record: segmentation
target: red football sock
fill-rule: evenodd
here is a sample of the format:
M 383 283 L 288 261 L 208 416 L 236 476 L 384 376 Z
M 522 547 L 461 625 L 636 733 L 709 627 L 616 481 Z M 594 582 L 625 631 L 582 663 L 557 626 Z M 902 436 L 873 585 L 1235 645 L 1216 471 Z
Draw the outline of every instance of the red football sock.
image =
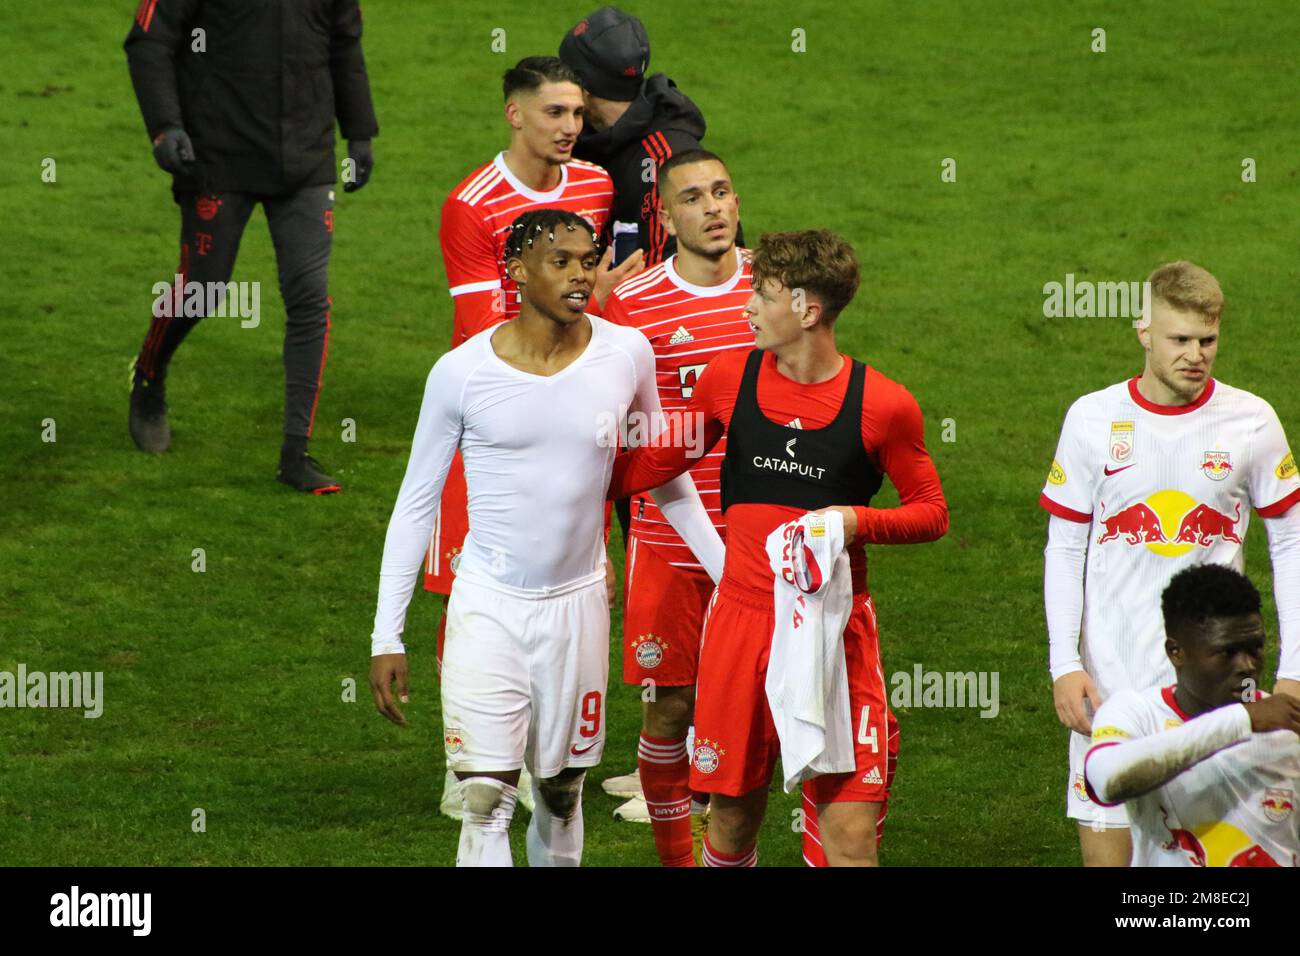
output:
M 803 855 L 805 864 L 811 867 L 828 867 L 828 862 L 821 844 L 817 807 L 810 794 L 810 783 L 805 781 L 802 791 L 802 808 L 804 812 L 803 827 Z
M 703 858 L 705 867 L 755 867 L 757 863 L 757 849 L 756 845 L 750 847 L 735 854 L 728 854 L 719 851 L 712 846 L 706 833 L 704 841 Z
M 693 867 L 690 809 L 689 767 L 684 736 L 676 740 L 652 737 L 642 732 L 638 749 L 638 766 L 642 788 L 650 813 L 656 849 L 662 864 L 669 867 Z

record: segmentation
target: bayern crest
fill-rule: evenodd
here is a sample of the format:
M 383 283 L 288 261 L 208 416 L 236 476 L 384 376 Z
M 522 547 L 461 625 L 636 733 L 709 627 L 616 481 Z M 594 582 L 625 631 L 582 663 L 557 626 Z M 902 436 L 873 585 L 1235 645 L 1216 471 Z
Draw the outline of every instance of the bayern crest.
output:
M 696 743 L 693 758 L 693 765 L 701 773 L 710 774 L 716 771 L 719 765 L 720 757 L 724 752 L 714 746 L 715 742 L 704 739 Z
M 1206 451 L 1205 456 L 1200 468 L 1205 476 L 1215 481 L 1222 481 L 1232 472 L 1232 466 L 1229 453 L 1218 451 Z
M 197 197 L 196 204 L 196 210 L 198 217 L 206 222 L 215 218 L 223 201 L 217 196 L 205 196 Z
M 654 669 L 662 663 L 667 645 L 664 641 L 652 634 L 642 636 L 632 644 L 637 664 L 644 669 Z

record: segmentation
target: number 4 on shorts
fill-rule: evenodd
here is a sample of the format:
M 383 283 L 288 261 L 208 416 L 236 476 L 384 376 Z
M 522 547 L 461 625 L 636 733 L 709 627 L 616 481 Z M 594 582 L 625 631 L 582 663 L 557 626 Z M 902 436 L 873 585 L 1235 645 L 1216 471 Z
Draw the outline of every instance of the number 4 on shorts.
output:
M 870 725 L 870 705 L 863 705 L 861 712 L 857 740 L 858 744 L 869 744 L 873 753 L 879 753 L 877 733 L 877 728 Z

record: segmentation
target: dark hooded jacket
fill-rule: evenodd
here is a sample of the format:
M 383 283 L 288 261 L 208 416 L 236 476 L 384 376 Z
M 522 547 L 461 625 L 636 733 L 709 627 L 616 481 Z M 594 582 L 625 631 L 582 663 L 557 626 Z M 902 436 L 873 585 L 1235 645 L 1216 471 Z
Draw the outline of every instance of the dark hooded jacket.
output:
M 638 96 L 614 126 L 600 132 L 585 126 L 575 147 L 574 157 L 603 166 L 613 179 L 615 194 L 609 229 L 616 245 L 616 263 L 639 247 L 645 255 L 647 268 L 655 265 L 675 252 L 675 242 L 658 220 L 659 197 L 653 172 L 657 166 L 675 154 L 700 147 L 707 126 L 697 106 L 662 72 L 647 77 Z
M 336 181 L 335 120 L 345 138 L 368 140 L 378 133 L 361 45 L 361 14 L 356 0 L 141 0 L 125 46 L 136 94 L 150 138 L 169 127 L 184 127 L 192 141 L 196 157 L 192 176 L 174 175 L 173 190 L 281 194 Z

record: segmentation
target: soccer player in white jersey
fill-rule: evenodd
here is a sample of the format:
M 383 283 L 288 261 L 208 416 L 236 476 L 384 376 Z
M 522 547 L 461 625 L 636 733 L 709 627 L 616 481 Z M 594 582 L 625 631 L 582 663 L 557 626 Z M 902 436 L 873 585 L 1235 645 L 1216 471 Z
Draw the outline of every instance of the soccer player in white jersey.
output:
M 1257 692 L 1265 641 L 1259 594 L 1244 574 L 1212 563 L 1184 569 L 1174 576 L 1161 598 L 1166 634 L 1165 648 L 1177 677 L 1174 685 L 1116 692 L 1096 713 L 1084 776 L 1090 798 L 1102 805 L 1127 804 L 1131 823 L 1134 866 L 1300 866 L 1300 813 L 1295 812 L 1300 781 L 1300 699 L 1284 694 L 1267 697 Z
M 751 351 L 755 334 L 743 310 L 751 295 L 749 252 L 736 247 L 740 203 L 725 165 L 714 153 L 699 149 L 676 154 L 658 168 L 658 185 L 663 204 L 659 216 L 667 233 L 676 238 L 676 253 L 658 265 L 619 284 L 604 305 L 606 319 L 642 330 L 654 349 L 660 401 L 668 414 L 684 414 L 698 377 L 713 358 L 726 351 Z M 643 721 L 638 747 L 638 771 L 660 861 L 666 866 L 692 866 L 692 802 L 686 741 L 692 720 L 701 632 L 714 584 L 680 538 L 643 494 L 632 499 L 625 586 L 623 677 L 626 683 L 643 688 Z M 725 438 L 691 468 L 691 475 L 719 534 L 724 533 L 719 472 L 725 449 Z
M 503 74 L 504 117 L 512 128 L 508 147 L 488 162 L 477 167 L 453 189 L 442 206 L 439 241 L 453 307 L 452 347 L 457 347 L 473 335 L 519 314 L 518 293 L 505 269 L 504 248 L 512 223 L 525 211 L 538 208 L 561 208 L 583 215 L 598 234 L 604 233 L 615 189 L 606 170 L 571 158 L 584 118 L 584 99 L 578 75 L 556 57 L 525 57 Z M 463 465 L 456 457 L 444 486 L 425 569 L 425 590 L 449 596 L 457 562 L 468 527 Z M 596 312 L 616 283 L 639 268 L 640 252 L 612 272 L 599 268 L 589 311 Z M 458 819 L 462 801 L 451 770 L 447 770 L 441 812 Z M 439 621 L 439 656 L 445 636 L 446 614 Z M 532 808 L 526 775 L 521 803 Z M 606 265 L 612 258 L 612 248 L 606 254 Z M 614 590 L 612 568 L 608 586 Z
M 371 687 L 380 713 L 401 725 L 406 721 L 391 695 L 394 682 L 403 701 L 409 697 L 401 631 L 446 476 L 458 447 L 465 464 L 470 524 L 449 606 L 442 672 L 444 739 L 450 767 L 463 784 L 463 815 L 457 865 L 511 865 L 508 831 L 521 766 L 531 769 L 536 804 L 526 838 L 530 865 L 579 865 L 582 847 L 581 791 L 584 771 L 602 756 L 610 613 L 605 586 L 604 499 L 620 434 L 654 434 L 661 416 L 651 346 L 642 334 L 585 314 L 597 267 L 596 238 L 585 219 L 567 210 L 531 210 L 516 221 L 506 248 L 507 271 L 523 293 L 519 317 L 477 335 L 439 359 L 430 373 L 406 475 L 389 524 L 372 643 Z M 722 545 L 689 478 L 656 491 L 661 509 L 715 578 L 721 574 Z M 643 429 L 625 427 L 631 414 L 647 417 Z
M 1068 411 L 1040 503 L 1050 512 L 1044 587 L 1055 705 L 1061 722 L 1070 729 L 1067 815 L 1077 821 L 1084 865 L 1125 865 L 1132 855 L 1124 807 L 1104 807 L 1088 799 L 1083 764 L 1095 709 L 1121 690 L 1169 684 L 1173 675 L 1164 647 L 1158 596 L 1177 570 L 1206 562 L 1244 569 L 1244 542 L 1251 508 L 1261 515 L 1268 533 L 1281 645 L 1276 691 L 1300 694 L 1300 507 L 1300 479 L 1281 424 L 1266 400 L 1213 379 L 1224 296 L 1212 274 L 1190 262 L 1173 262 L 1155 269 L 1138 337 L 1146 356 L 1142 375 L 1079 398 Z

